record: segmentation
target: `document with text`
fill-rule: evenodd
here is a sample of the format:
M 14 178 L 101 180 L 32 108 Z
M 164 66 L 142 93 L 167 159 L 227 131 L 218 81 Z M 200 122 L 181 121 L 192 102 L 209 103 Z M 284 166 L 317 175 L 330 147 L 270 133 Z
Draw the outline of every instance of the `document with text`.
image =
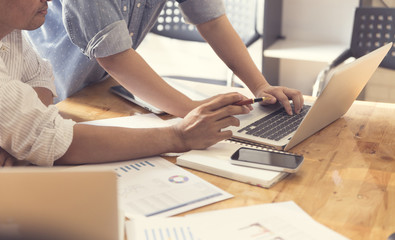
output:
M 148 217 L 155 216 L 166 217 L 181 213 L 189 210 L 233 197 L 234 196 L 228 193 L 174 164 L 160 157 L 153 157 L 114 163 L 89 165 L 74 167 L 79 169 L 90 168 L 99 169 L 104 168 L 114 170 L 118 177 L 118 192 L 119 204 L 126 217 L 132 218 L 136 216 L 143 216 Z
M 216 240 L 220 239 L 235 240 L 343 240 L 348 239 L 323 225 L 317 222 L 293 202 L 282 202 L 243 207 L 223 210 L 218 210 L 195 214 L 188 215 L 184 217 L 173 217 L 164 219 L 154 218 L 136 218 L 126 223 L 126 231 L 129 239 L 138 240 L 149 240 L 153 239 L 160 240 L 171 239 L 190 240 L 194 239 L 205 240 Z

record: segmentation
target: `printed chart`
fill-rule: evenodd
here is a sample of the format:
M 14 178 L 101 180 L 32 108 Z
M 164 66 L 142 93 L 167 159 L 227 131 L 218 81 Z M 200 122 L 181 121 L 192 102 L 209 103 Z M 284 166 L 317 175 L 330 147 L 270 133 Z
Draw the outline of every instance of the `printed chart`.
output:
M 127 217 L 131 218 L 137 215 L 147 217 L 156 216 L 167 217 L 219 201 L 233 197 L 233 196 L 176 165 L 160 157 L 154 157 L 115 163 L 95 165 L 95 167 L 100 167 L 109 168 L 115 171 L 118 177 L 118 195 L 121 208 Z

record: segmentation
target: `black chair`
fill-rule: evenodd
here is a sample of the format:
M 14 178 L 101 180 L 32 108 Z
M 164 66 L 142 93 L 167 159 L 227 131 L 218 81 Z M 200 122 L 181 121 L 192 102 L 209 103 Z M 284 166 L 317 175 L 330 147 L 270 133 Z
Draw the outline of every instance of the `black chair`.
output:
M 395 8 L 384 8 L 364 7 L 360 7 L 355 10 L 353 30 L 352 33 L 351 46 L 340 55 L 326 68 L 320 72 L 313 87 L 313 96 L 318 96 L 322 91 L 326 85 L 328 72 L 351 57 L 358 58 L 390 42 L 395 42 Z M 380 67 L 391 69 L 395 69 L 395 43 L 389 52 L 381 63 Z
M 257 28 L 257 19 L 258 13 L 257 8 L 259 0 L 249 0 L 245 1 L 235 0 L 224 0 L 227 15 L 232 25 L 243 41 L 246 46 L 248 47 L 258 40 L 261 36 Z M 181 40 L 200 42 L 205 42 L 197 30 L 195 26 L 185 23 L 185 22 L 178 7 L 178 3 L 174 0 L 168 0 L 151 32 L 158 35 Z M 229 73 L 227 79 L 226 84 L 229 86 L 233 86 L 233 73 Z M 195 79 L 186 77 L 187 78 L 182 77 L 187 80 L 197 80 Z M 206 82 L 210 82 L 210 80 L 205 80 L 197 79 Z

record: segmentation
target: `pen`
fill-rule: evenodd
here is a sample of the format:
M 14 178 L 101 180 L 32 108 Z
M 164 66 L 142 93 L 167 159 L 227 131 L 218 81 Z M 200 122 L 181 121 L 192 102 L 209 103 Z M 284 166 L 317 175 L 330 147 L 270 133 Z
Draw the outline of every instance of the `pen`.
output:
M 261 98 L 249 99 L 240 101 L 235 103 L 234 104 L 234 105 L 238 105 L 238 106 L 250 104 L 257 102 L 265 101 L 266 100 L 270 98 L 267 97 L 263 97 Z

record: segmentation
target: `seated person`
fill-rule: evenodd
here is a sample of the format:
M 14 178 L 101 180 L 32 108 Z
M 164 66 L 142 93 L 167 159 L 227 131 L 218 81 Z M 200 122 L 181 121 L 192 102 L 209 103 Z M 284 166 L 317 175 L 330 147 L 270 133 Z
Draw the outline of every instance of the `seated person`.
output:
M 192 149 L 203 149 L 221 140 L 227 139 L 233 134 L 229 131 L 221 131 L 225 127 L 238 125 L 240 121 L 232 115 L 248 113 L 251 109 L 247 106 L 237 106 L 232 104 L 246 98 L 238 93 L 232 93 L 216 96 L 189 112 L 182 121 L 173 126 L 160 128 L 142 129 L 95 126 L 79 124 L 71 120 L 64 119 L 60 116 L 57 108 L 52 103 L 55 92 L 54 80 L 49 63 L 41 59 L 24 39 L 21 30 L 31 30 L 40 27 L 44 22 L 47 11 L 47 0 L 0 0 L 0 166 L 12 165 L 13 160 L 25 160 L 36 165 L 51 166 L 55 163 L 60 164 L 73 164 L 96 163 L 125 160 L 155 155 L 168 152 L 183 152 Z M 205 132 L 204 137 L 200 132 Z

